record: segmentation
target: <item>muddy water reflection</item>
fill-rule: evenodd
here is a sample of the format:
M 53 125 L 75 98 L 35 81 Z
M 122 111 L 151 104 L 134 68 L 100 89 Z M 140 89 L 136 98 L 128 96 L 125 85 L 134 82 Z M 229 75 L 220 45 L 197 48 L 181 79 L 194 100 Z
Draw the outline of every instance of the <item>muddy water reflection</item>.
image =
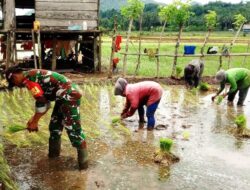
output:
M 18 150 L 9 149 L 6 154 L 15 176 L 21 189 L 146 189 L 201 189 L 205 190 L 216 189 L 235 189 L 248 190 L 250 186 L 250 140 L 236 138 L 228 129 L 234 127 L 233 120 L 236 115 L 244 112 L 250 125 L 250 96 L 248 96 L 245 108 L 227 107 L 226 102 L 219 105 L 213 104 L 210 99 L 211 95 L 194 91 L 186 91 L 181 85 L 173 87 L 167 87 L 156 114 L 157 124 L 163 124 L 167 126 L 167 130 L 156 130 L 150 133 L 145 130 L 137 132 L 138 120 L 137 114 L 125 121 L 126 126 L 130 129 L 129 133 L 122 128 L 110 127 L 111 117 L 118 115 L 122 108 L 125 99 L 113 97 L 111 87 L 94 88 L 94 92 L 88 89 L 85 93 L 87 101 L 83 99 L 82 112 L 82 121 L 89 139 L 89 147 L 91 160 L 89 170 L 82 172 L 76 171 L 76 153 L 67 140 L 63 142 L 62 156 L 55 160 L 48 160 L 47 155 L 47 147 L 43 146 L 17 149 Z M 175 144 L 173 150 L 181 159 L 179 163 L 174 164 L 171 168 L 162 168 L 152 162 L 152 155 L 157 148 L 160 137 L 169 137 L 174 138 Z M 183 132 L 190 134 L 189 140 L 183 140 Z M 25 110 L 30 103 L 23 104 Z M 99 97 L 92 100 L 92 96 Z

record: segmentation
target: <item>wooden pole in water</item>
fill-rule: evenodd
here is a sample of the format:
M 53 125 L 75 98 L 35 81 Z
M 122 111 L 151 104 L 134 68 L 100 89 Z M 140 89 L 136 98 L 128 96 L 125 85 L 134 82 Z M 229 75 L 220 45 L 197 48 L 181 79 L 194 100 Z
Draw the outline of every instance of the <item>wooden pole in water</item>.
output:
M 110 59 L 109 71 L 108 78 L 112 78 L 113 70 L 113 62 L 115 50 L 115 46 L 116 46 L 115 42 L 116 38 L 117 26 L 117 16 L 115 16 L 114 19 L 114 26 L 112 38 L 111 52 Z
M 142 29 L 142 21 L 143 17 L 141 14 L 139 21 L 139 50 L 138 54 L 139 52 L 138 57 L 138 61 L 136 67 L 135 73 L 134 74 L 134 78 L 138 73 L 138 71 L 140 67 L 141 61 L 141 43 Z
M 38 68 L 37 64 L 36 53 L 36 47 L 35 34 L 34 30 L 32 28 L 32 40 L 33 48 L 34 60 L 34 64 L 36 70 Z

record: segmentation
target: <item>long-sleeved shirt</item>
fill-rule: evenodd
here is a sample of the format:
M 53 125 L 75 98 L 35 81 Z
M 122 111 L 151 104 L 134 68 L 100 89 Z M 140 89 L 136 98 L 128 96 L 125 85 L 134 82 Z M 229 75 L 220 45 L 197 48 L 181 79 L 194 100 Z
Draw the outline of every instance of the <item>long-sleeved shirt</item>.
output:
M 230 92 L 229 90 L 228 94 L 234 93 L 236 90 L 241 89 L 248 88 L 250 85 L 250 70 L 243 68 L 233 68 L 226 71 L 226 77 L 225 81 L 221 82 L 220 87 L 220 91 L 219 89 L 218 94 L 222 92 L 224 89 L 226 84 L 229 84 L 230 86 Z
M 128 117 L 133 115 L 134 113 L 140 105 L 145 105 L 149 106 L 154 103 L 160 100 L 162 95 L 163 91 L 162 87 L 158 83 L 151 81 L 143 81 L 145 82 L 141 82 L 133 84 L 127 84 L 126 88 L 124 93 L 126 97 L 126 103 L 125 107 L 123 111 Z
M 49 107 L 50 103 L 50 101 L 61 100 L 63 99 L 69 101 L 73 101 L 78 99 L 81 98 L 81 94 L 75 87 L 74 89 L 74 84 L 70 83 L 72 82 L 64 76 L 58 73 L 50 71 L 39 69 L 34 69 L 32 70 L 23 72 L 25 78 L 23 82 L 23 83 L 31 92 L 33 96 L 36 100 L 36 112 L 41 113 L 45 112 Z

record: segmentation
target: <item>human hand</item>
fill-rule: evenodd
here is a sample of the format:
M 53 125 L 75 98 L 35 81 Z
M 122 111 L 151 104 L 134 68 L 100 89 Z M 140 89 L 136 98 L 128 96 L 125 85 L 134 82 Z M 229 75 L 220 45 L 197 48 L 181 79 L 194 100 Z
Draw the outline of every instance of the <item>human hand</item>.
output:
M 38 130 L 38 124 L 37 119 L 36 121 L 33 117 L 28 121 L 27 126 L 27 130 L 30 132 L 37 132 Z
M 214 101 L 217 96 L 218 95 L 213 95 L 215 96 L 211 96 L 213 97 L 211 98 L 213 102 L 214 102 Z

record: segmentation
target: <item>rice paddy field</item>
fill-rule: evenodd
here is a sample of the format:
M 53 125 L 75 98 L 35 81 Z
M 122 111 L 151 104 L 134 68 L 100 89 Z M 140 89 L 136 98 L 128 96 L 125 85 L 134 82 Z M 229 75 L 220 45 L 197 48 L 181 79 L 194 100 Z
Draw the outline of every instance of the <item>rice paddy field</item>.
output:
M 192 45 L 196 46 L 195 53 L 199 54 L 206 33 L 202 32 L 185 32 L 182 37 L 182 39 L 179 50 L 179 54 L 184 54 L 184 45 Z M 229 46 L 234 37 L 234 33 L 228 32 L 214 32 L 211 36 L 207 44 L 204 52 L 206 53 L 208 47 L 212 46 L 216 46 L 219 48 L 219 52 L 223 45 Z M 156 77 L 156 58 L 151 58 L 148 56 L 142 56 L 141 60 L 141 64 L 138 75 L 141 77 Z M 170 54 L 174 55 L 176 33 L 165 33 L 162 40 L 159 54 Z M 109 62 L 111 50 L 111 38 L 105 35 L 102 40 L 102 64 L 105 70 L 109 68 Z M 204 76 L 213 76 L 217 72 L 219 65 L 219 56 L 212 57 L 205 57 L 205 65 Z M 150 49 L 156 49 L 158 46 L 159 33 L 155 34 L 151 33 L 148 35 L 143 33 L 142 42 L 142 53 L 145 48 Z M 244 38 L 241 34 L 233 47 L 231 53 L 245 53 L 250 52 L 250 48 L 248 46 L 250 39 L 249 35 Z M 160 77 L 169 77 L 171 74 L 173 61 L 173 57 L 166 57 L 162 56 L 160 59 L 160 71 L 159 73 Z M 250 68 L 250 56 L 246 57 L 231 57 L 230 67 L 241 67 Z M 128 55 L 127 68 L 127 75 L 134 75 L 136 67 L 138 61 L 138 57 L 133 55 Z M 132 39 L 129 45 L 129 49 L 128 53 L 138 53 L 139 49 L 138 33 L 132 33 Z M 118 68 L 119 72 L 122 72 L 123 66 L 123 54 L 125 50 L 125 38 L 124 36 L 120 52 L 116 53 L 115 56 L 119 58 Z M 179 57 L 178 60 L 178 66 L 183 69 L 188 62 L 196 58 L 188 57 Z M 223 64 L 222 69 L 228 69 L 228 57 L 223 57 Z M 120 34 L 125 35 L 124 32 Z
M 51 111 L 41 120 L 38 133 L 30 133 L 19 128 L 26 125 L 34 110 L 34 100 L 26 89 L 16 89 L 12 92 L 6 91 L 0 91 L 0 98 L 1 105 L 0 114 L 0 182 L 5 184 L 6 189 L 15 189 L 28 190 L 33 189 L 52 190 L 70 189 L 74 190 L 95 189 L 173 189 L 201 189 L 205 190 L 216 189 L 236 190 L 234 189 L 248 190 L 250 185 L 250 143 L 249 139 L 237 134 L 235 120 L 238 115 L 246 115 L 247 128 L 250 121 L 250 96 L 248 96 L 244 107 L 227 107 L 225 99 L 219 104 L 210 102 L 213 91 L 186 90 L 183 86 L 164 86 L 164 93 L 156 114 L 157 126 L 164 126 L 153 131 L 138 130 L 138 118 L 137 113 L 132 117 L 121 122 L 117 118 L 122 110 L 125 100 L 121 97 L 114 97 L 113 92 L 113 85 L 108 83 L 99 85 L 87 84 L 81 86 L 84 93 L 80 109 L 82 126 L 87 136 L 90 161 L 89 168 L 81 172 L 77 169 L 76 150 L 72 148 L 65 132 L 63 134 L 62 150 L 60 158 L 48 159 L 48 127 Z M 161 148 L 170 151 L 174 155 L 178 156 L 179 161 L 168 166 L 155 163 L 154 154 Z

